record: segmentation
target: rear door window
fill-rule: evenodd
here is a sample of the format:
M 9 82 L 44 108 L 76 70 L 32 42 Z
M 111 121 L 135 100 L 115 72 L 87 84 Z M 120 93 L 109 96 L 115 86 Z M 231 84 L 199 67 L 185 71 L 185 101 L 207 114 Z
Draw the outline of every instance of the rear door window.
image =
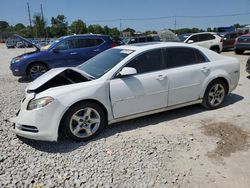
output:
M 97 39 L 91 38 L 79 38 L 81 39 L 77 39 L 77 45 L 76 43 L 77 48 L 84 48 L 96 46 L 98 45 L 98 41 L 95 40 Z M 101 42 L 100 40 L 99 42 Z
M 200 34 L 199 36 L 199 40 L 200 42 L 203 41 L 212 40 L 216 38 L 212 35 L 210 34 Z
M 166 48 L 164 58 L 165 56 L 165 62 L 167 66 L 167 68 L 172 68 L 184 66 L 201 63 L 206 62 L 207 62 L 207 58 L 199 51 L 193 48 L 185 47 L 174 47 L 170 48 Z

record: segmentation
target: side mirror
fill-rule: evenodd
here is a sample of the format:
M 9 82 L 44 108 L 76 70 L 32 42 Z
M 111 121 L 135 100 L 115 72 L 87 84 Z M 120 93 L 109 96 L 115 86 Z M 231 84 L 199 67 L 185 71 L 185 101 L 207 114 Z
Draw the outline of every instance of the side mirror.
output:
M 190 44 L 195 42 L 192 40 L 188 40 L 187 43 Z
M 137 74 L 137 72 L 135 68 L 129 67 L 125 67 L 119 72 L 118 76 L 119 74 L 119 77 L 123 77 Z
M 227 38 L 223 38 L 223 40 L 227 40 Z

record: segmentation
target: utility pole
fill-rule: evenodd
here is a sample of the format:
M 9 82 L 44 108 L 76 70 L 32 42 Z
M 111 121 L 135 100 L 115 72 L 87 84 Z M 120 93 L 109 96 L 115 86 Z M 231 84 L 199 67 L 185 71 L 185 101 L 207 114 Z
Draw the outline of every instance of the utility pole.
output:
M 44 17 L 43 7 L 42 4 L 40 5 L 41 13 L 42 21 L 44 22 L 45 36 L 43 37 L 48 38 L 48 34 L 45 24 L 46 26 L 45 22 Z
M 44 22 L 44 19 L 43 8 L 42 3 L 40 6 L 42 19 Z
M 32 35 L 33 37 L 33 31 L 31 18 L 30 11 L 29 3 L 27 1 L 27 6 L 29 19 L 30 25 Z
M 120 17 L 120 37 L 122 37 L 122 19 Z
M 175 15 L 174 26 L 175 34 L 176 32 L 176 28 L 177 24 L 176 17 Z

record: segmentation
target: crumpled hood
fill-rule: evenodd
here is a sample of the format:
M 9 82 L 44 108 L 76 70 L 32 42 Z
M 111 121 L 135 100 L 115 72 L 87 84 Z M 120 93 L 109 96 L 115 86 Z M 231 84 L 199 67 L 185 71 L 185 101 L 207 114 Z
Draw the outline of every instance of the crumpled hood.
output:
M 56 87 L 58 86 L 71 84 L 85 81 L 90 80 L 86 77 L 88 76 L 84 74 L 84 72 L 79 69 L 72 67 L 64 67 L 60 68 L 55 68 L 50 70 L 39 77 L 29 84 L 28 85 L 26 89 L 26 92 L 31 92 L 36 90 L 40 88 L 44 85 L 47 84 L 53 80 L 54 79 L 58 80 L 57 81 L 57 85 L 55 81 L 54 82 L 52 85 L 51 82 L 49 87 L 48 85 L 47 88 L 48 89 L 52 87 Z M 61 73 L 63 75 L 60 77 Z M 47 90 L 46 89 L 42 89 L 45 90 Z M 60 84 L 59 82 L 60 80 Z

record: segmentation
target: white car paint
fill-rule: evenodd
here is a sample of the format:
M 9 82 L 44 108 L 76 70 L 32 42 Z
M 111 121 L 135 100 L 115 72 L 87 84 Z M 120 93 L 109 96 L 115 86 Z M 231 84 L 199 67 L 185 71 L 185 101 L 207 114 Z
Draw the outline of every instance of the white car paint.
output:
M 26 92 L 26 99 L 22 102 L 20 111 L 17 117 L 11 119 L 15 124 L 14 133 L 21 136 L 38 140 L 57 141 L 58 137 L 58 132 L 61 120 L 66 111 L 74 104 L 83 100 L 92 100 L 98 102 L 106 109 L 107 115 L 107 119 L 109 124 L 141 116 L 184 106 L 197 103 L 201 103 L 205 91 L 209 83 L 218 77 L 222 77 L 228 81 L 229 87 L 229 92 L 236 88 L 239 78 L 239 64 L 237 59 L 220 55 L 204 48 L 188 44 L 176 43 L 152 43 L 149 45 L 129 45 L 117 47 L 115 49 L 134 50 L 134 52 L 130 54 L 124 59 L 101 77 L 95 80 L 57 87 L 53 87 L 39 93 L 29 93 L 29 90 L 33 90 L 42 85 L 55 76 L 67 68 L 52 69 L 28 85 Z M 210 62 L 168 69 L 130 76 L 123 78 L 114 78 L 124 65 L 139 54 L 152 49 L 161 48 L 167 48 L 169 47 L 191 47 L 197 49 L 207 56 Z M 31 99 L 37 99 L 48 96 L 52 97 L 56 100 L 44 107 L 32 110 L 27 110 L 27 106 Z M 22 125 L 36 126 L 39 131 L 37 133 L 21 130 Z M 72 69 L 80 72 L 76 67 Z
M 196 42 L 192 42 L 190 43 L 196 45 L 210 49 L 213 47 L 218 46 L 219 48 L 219 52 L 221 52 L 223 48 L 223 41 L 221 37 L 215 33 L 211 32 L 202 32 L 200 33 L 196 33 L 192 34 L 189 36 L 187 38 L 184 42 L 185 43 L 189 43 L 190 39 L 192 39 L 193 36 L 198 36 L 206 34 L 210 34 L 210 35 L 214 36 L 214 39 L 201 41 Z

